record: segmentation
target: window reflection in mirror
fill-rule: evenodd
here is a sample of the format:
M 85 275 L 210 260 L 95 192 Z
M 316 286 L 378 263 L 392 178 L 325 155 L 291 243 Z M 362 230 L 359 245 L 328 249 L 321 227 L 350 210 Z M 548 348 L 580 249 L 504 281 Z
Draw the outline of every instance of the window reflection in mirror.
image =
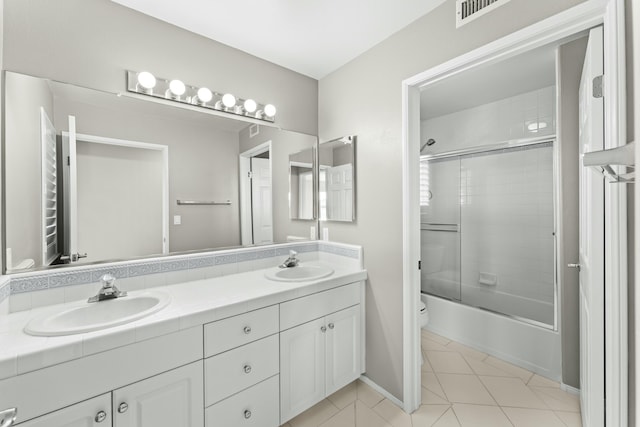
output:
M 320 213 L 318 218 L 322 221 L 343 221 L 350 222 L 355 220 L 355 151 L 356 135 L 351 135 L 319 144 L 319 191 L 318 200 Z
M 309 236 L 309 223 L 289 220 L 289 155 L 317 146 L 317 137 L 219 116 L 192 108 L 108 93 L 6 71 L 5 76 L 4 140 L 5 196 L 4 214 L 6 271 L 13 272 L 58 265 L 89 263 L 154 256 L 171 253 L 283 242 L 290 236 Z M 253 187 L 244 167 L 247 159 L 254 177 L 259 178 Z

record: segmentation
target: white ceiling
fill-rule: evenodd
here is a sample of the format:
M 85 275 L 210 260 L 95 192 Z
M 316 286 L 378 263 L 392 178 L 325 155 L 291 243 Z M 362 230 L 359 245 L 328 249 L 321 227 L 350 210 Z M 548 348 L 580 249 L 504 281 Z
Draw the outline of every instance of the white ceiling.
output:
M 486 66 L 475 68 L 471 71 L 463 72 L 426 87 L 421 92 L 421 120 L 452 113 L 550 86 L 555 84 L 555 52 L 557 44 L 542 47 L 506 60 Z
M 117 3 L 241 50 L 258 57 L 316 79 L 322 78 L 438 6 L 446 0 L 233 0 L 229 1 L 201 0 L 161 1 L 155 0 L 111 0 Z

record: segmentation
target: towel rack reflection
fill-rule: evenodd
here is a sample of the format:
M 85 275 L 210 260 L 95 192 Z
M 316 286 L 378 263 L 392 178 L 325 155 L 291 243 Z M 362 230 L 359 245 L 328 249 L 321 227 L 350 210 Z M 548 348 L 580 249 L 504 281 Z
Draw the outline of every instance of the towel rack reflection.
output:
M 615 148 L 586 153 L 584 153 L 583 160 L 584 167 L 596 167 L 604 175 L 608 177 L 611 183 L 635 183 L 635 140 L 625 145 Z M 618 174 L 612 167 L 612 165 L 619 165 L 628 167 L 626 173 Z
M 421 231 L 431 231 L 454 232 L 459 232 L 459 224 L 443 224 L 425 223 L 421 223 Z
M 178 199 L 177 201 L 177 205 L 230 205 L 232 204 L 231 200 L 221 201 L 209 201 L 187 200 L 182 200 Z

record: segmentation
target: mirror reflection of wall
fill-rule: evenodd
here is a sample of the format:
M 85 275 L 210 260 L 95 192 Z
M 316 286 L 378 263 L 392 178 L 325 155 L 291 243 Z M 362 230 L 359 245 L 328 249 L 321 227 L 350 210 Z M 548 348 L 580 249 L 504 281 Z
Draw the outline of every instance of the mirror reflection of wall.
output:
M 124 259 L 170 253 L 286 241 L 288 235 L 308 236 L 308 224 L 302 228 L 288 219 L 288 155 L 316 145 L 317 139 L 313 136 L 261 126 L 259 136 L 267 136 L 273 148 L 269 153 L 256 156 L 255 165 L 263 156 L 262 181 L 270 184 L 268 191 L 263 191 L 262 203 L 253 210 L 257 199 L 248 199 L 248 209 L 262 212 L 270 237 L 253 240 L 255 224 L 242 224 L 240 212 L 245 208 L 240 193 L 241 175 L 240 156 L 258 137 L 249 138 L 250 123 L 134 98 L 107 93 L 6 71 L 5 88 L 5 190 L 6 198 L 5 213 L 7 270 L 16 271 L 60 263 L 60 256 L 88 253 L 80 262 L 88 263 L 117 259 Z M 71 130 L 69 116 L 75 117 L 76 157 L 72 175 L 68 139 Z M 57 135 L 55 150 L 47 150 L 43 135 Z M 43 155 L 48 153 L 58 171 L 43 166 Z M 245 242 L 242 236 L 248 226 L 252 239 Z M 76 174 L 76 185 L 69 187 L 69 176 Z M 55 187 L 46 188 L 47 176 L 56 183 Z M 177 200 L 202 203 L 178 205 Z M 71 193 L 77 197 L 77 203 L 69 203 Z M 51 129 L 42 126 L 47 116 Z M 77 247 L 73 247 L 73 230 Z M 166 184 L 160 182 L 166 174 Z
M 351 135 L 340 138 L 320 144 L 319 149 L 319 207 L 320 213 L 319 220 L 324 221 L 344 221 L 349 222 L 355 220 L 355 150 L 356 136 Z
M 296 153 L 289 155 L 290 218 L 297 219 L 310 220 L 315 218 L 314 207 L 314 170 L 313 166 L 314 162 L 314 149 L 306 149 Z

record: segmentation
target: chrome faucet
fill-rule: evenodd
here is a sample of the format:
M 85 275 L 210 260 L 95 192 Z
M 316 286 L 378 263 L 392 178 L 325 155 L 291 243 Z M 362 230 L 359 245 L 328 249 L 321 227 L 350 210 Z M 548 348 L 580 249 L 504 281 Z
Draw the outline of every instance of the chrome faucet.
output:
M 289 268 L 297 266 L 299 264 L 299 260 L 296 258 L 297 252 L 293 250 L 289 250 L 289 256 L 280 266 L 279 264 L 279 268 Z
M 97 295 L 94 296 L 88 299 L 88 303 L 96 302 L 123 297 L 127 295 L 127 291 L 120 291 L 114 284 L 116 278 L 110 274 L 106 274 L 101 277 L 102 286 Z

